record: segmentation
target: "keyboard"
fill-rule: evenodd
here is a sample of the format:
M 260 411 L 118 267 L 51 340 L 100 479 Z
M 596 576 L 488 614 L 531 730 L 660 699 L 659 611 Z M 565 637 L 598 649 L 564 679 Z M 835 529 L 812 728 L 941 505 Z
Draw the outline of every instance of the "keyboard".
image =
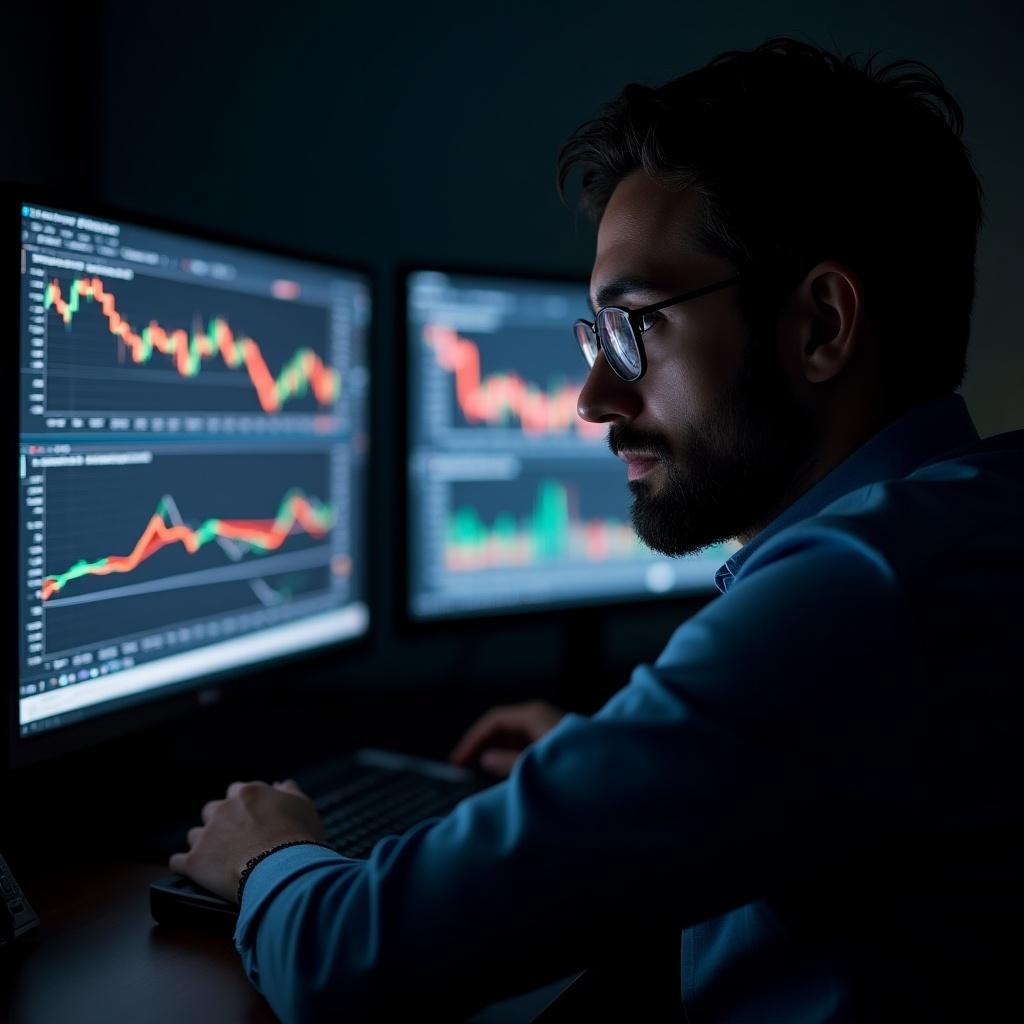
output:
M 331 847 L 345 856 L 364 859 L 382 837 L 400 834 L 425 819 L 446 814 L 464 798 L 486 787 L 487 783 L 476 774 L 454 766 L 387 751 L 366 749 L 294 774 L 296 781 L 318 807 Z M 173 875 L 150 884 L 150 907 L 153 918 L 163 924 L 199 927 L 232 934 L 239 908 L 182 876 Z
M 330 844 L 341 854 L 355 858 L 365 858 L 381 837 L 402 833 L 425 819 L 446 814 L 463 799 L 483 787 L 475 775 L 440 763 L 420 760 L 384 751 L 365 750 L 313 772 L 299 774 L 296 780 L 317 806 Z

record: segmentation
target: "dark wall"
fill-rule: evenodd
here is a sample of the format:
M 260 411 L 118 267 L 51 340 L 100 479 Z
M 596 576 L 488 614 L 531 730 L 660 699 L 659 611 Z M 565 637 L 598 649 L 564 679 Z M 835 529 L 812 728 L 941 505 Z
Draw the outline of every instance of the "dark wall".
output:
M 418 258 L 588 272 L 593 235 L 554 195 L 554 155 L 565 136 L 631 79 L 655 83 L 695 67 L 724 49 L 749 47 L 772 34 L 789 34 L 844 51 L 882 51 L 884 60 L 917 59 L 933 65 L 966 110 L 966 138 L 988 194 L 987 219 L 979 256 L 979 291 L 970 371 L 965 391 L 983 434 L 1020 426 L 1024 367 L 1011 282 L 1019 279 L 1024 257 L 1014 242 L 1023 209 L 1017 179 L 1024 147 L 1023 11 L 1016 5 L 994 2 L 761 3 L 751 0 L 720 5 L 638 1 L 631 4 L 578 0 L 424 4 L 405 2 L 383 4 L 305 3 L 276 18 L 253 17 L 242 5 L 175 4 L 172 16 L 163 5 L 105 4 L 95 128 L 100 140 L 99 187 L 106 199 L 369 261 L 386 273 L 397 259 Z M 382 341 L 390 354 L 395 336 L 385 305 Z
M 20 181 L 49 186 L 74 183 L 88 192 L 94 188 L 99 167 L 100 129 L 96 98 L 99 86 L 95 56 L 98 51 L 99 26 L 95 19 L 83 19 L 73 32 L 45 30 L 52 22 L 43 22 L 29 4 L 5 5 L 0 31 L 0 181 Z
M 20 140 L 2 159 L 4 172 L 72 183 L 110 203 L 373 265 L 381 279 L 376 365 L 380 371 L 374 446 L 382 469 L 398 457 L 393 398 L 401 359 L 392 277 L 395 264 L 410 259 L 588 274 L 593 232 L 554 192 L 554 157 L 565 136 L 631 79 L 653 84 L 703 63 L 723 49 L 751 47 L 770 35 L 789 34 L 844 51 L 883 51 L 883 59 L 919 59 L 933 66 L 965 107 L 966 137 L 987 192 L 987 220 L 978 257 L 979 285 L 966 396 L 983 434 L 1024 426 L 1020 400 L 1024 378 L 1015 285 L 1024 275 L 1024 255 L 1015 243 L 1023 206 L 1018 183 L 1024 114 L 1021 13 L 996 2 L 904 3 L 895 12 L 885 0 L 849 4 L 736 2 L 726 5 L 633 2 L 457 3 L 240 5 L 106 3 L 92 17 L 74 19 L 75 34 L 48 33 L 31 49 L 10 35 L 7 96 L 21 95 L 5 112 L 5 134 Z M 481 626 L 411 638 L 400 634 L 390 541 L 401 523 L 387 476 L 379 473 L 374 495 L 379 527 L 373 543 L 382 613 L 371 649 L 328 670 L 326 685 L 455 680 L 508 697 L 553 689 L 564 673 L 565 621 L 557 616 L 499 629 Z M 598 658 L 604 686 L 624 677 L 633 660 L 653 657 L 673 626 L 695 606 L 677 602 L 656 610 L 589 618 L 583 635 L 606 638 Z M 47 82 L 35 95 L 14 87 L 28 80 Z M 44 68 L 38 71 L 38 53 L 57 54 Z

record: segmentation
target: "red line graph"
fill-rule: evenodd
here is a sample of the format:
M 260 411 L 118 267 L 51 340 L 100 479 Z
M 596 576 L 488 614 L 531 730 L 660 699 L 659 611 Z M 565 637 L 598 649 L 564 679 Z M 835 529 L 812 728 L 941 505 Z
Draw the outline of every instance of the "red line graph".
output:
M 472 339 L 462 337 L 452 328 L 437 324 L 427 324 L 423 330 L 424 341 L 433 350 L 439 366 L 454 375 L 457 404 L 468 423 L 502 424 L 512 417 L 518 420 L 525 434 L 547 434 L 563 432 L 574 429 L 587 440 L 603 438 L 607 430 L 607 426 L 582 420 L 577 413 L 579 386 L 567 385 L 549 394 L 514 373 L 496 374 L 482 378 L 480 349 Z

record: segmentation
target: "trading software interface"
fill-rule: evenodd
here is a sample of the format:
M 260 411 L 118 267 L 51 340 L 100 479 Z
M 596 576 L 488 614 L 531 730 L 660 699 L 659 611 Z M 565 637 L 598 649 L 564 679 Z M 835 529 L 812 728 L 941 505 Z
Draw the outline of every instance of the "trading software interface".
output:
M 367 629 L 361 512 L 367 444 L 367 333 L 370 314 L 369 282 L 360 274 L 71 211 L 27 204 L 21 210 L 20 437 L 20 735 L 30 735 L 196 683 L 197 678 L 358 635 Z
M 410 502 L 409 575 L 410 611 L 414 619 L 594 602 L 713 588 L 714 573 L 736 545 L 720 545 L 690 558 L 668 559 L 642 545 L 631 526 L 625 465 L 608 450 L 605 426 L 582 421 L 575 410 L 587 367 L 572 335 L 572 322 L 588 310 L 585 284 L 420 271 L 409 275 L 407 285 L 410 392 L 409 494 Z

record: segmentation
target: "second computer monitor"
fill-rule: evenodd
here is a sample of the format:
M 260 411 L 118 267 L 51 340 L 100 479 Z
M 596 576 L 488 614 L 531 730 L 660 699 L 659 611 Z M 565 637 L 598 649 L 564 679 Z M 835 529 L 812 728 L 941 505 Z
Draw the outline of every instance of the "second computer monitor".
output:
M 587 285 L 581 281 L 418 270 L 406 275 L 408 376 L 408 610 L 414 620 L 635 600 L 659 595 L 708 592 L 732 545 L 721 545 L 689 558 L 666 558 L 645 547 L 632 529 L 625 466 L 608 449 L 605 426 L 584 421 L 577 415 L 577 400 L 587 367 L 571 333 L 574 319 L 587 315 Z

